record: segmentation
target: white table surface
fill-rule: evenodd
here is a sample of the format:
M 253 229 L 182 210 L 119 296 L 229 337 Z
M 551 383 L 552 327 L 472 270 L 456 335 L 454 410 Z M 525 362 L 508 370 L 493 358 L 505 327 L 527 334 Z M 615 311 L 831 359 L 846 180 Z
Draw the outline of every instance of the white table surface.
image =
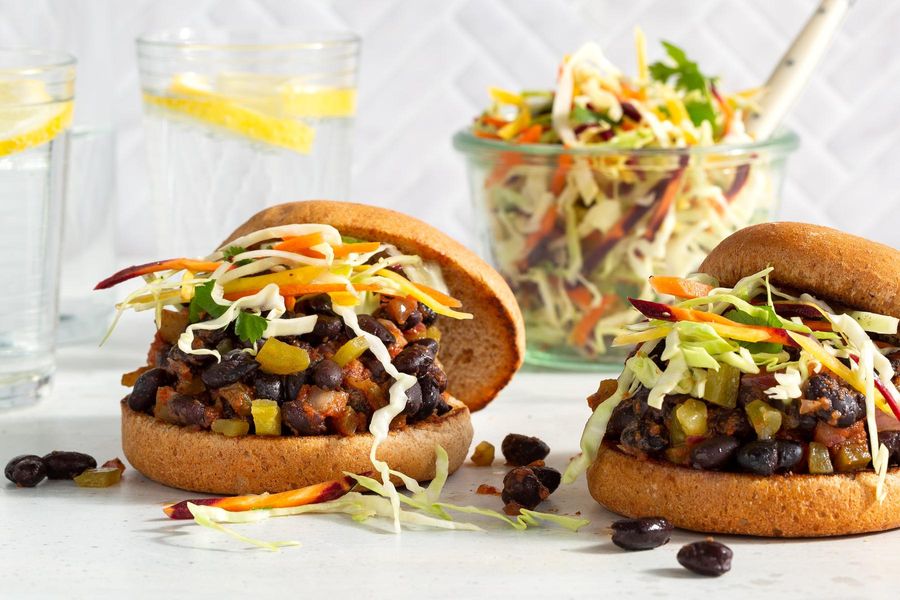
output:
M 120 485 L 105 489 L 82 489 L 69 482 L 45 482 L 33 489 L 18 489 L 5 481 L 0 487 L 0 597 L 97 597 L 162 598 L 161 594 L 195 598 L 257 597 L 340 598 L 351 595 L 398 598 L 537 597 L 694 597 L 712 592 L 723 598 L 795 597 L 850 598 L 897 596 L 900 532 L 828 540 L 776 541 L 720 536 L 735 551 L 732 571 L 717 580 L 696 576 L 679 567 L 674 555 L 683 544 L 703 538 L 698 533 L 676 532 L 668 545 L 651 551 L 628 553 L 613 546 L 604 530 L 615 517 L 590 499 L 583 480 L 561 488 L 541 507 L 569 514 L 579 511 L 593 522 L 578 533 L 549 528 L 517 532 L 487 523 L 489 532 L 404 531 L 399 537 L 373 526 L 355 524 L 343 515 L 311 515 L 281 518 L 237 527 L 249 535 L 270 540 L 299 540 L 303 545 L 275 553 L 251 547 L 188 521 L 169 521 L 160 510 L 164 503 L 197 496 L 155 484 L 129 468 Z M 106 347 L 72 347 L 61 351 L 53 396 L 39 405 L 0 414 L 0 462 L 22 453 L 42 454 L 55 449 L 85 451 L 101 461 L 121 455 L 117 400 L 125 394 L 118 377 L 142 362 L 150 334 L 144 315 L 130 315 Z M 580 431 L 588 412 L 584 399 L 596 386 L 596 375 L 521 372 L 488 409 L 474 415 L 475 441 L 490 440 L 496 447 L 509 431 L 540 436 L 553 448 L 547 464 L 561 469 L 576 450 Z M 505 470 L 499 460 L 492 469 L 466 465 L 446 484 L 446 498 L 451 502 L 500 508 L 499 498 L 473 494 L 481 482 L 500 487 Z

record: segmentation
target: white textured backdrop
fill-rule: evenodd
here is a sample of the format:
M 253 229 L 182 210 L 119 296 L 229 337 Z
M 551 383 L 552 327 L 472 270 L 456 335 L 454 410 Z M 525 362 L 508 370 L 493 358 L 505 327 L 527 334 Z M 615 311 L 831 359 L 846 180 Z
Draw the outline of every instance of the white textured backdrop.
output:
M 633 70 L 632 27 L 642 25 L 656 57 L 659 37 L 682 44 L 707 72 L 720 75 L 728 89 L 760 84 L 817 2 L 810 0 L 491 0 L 131 0 L 0 0 L 0 44 L 54 46 L 72 51 L 80 60 L 76 121 L 83 124 L 113 124 L 117 131 L 118 153 L 119 252 L 150 257 L 155 251 L 148 210 L 138 87 L 133 40 L 142 31 L 180 26 L 254 28 L 281 26 L 301 28 L 347 28 L 363 37 L 359 105 L 353 163 L 353 199 L 405 210 L 442 227 L 466 243 L 471 241 L 470 210 L 462 159 L 452 150 L 449 137 L 487 103 L 486 86 L 530 87 L 550 85 L 560 57 L 589 39 L 600 42 L 613 60 Z M 790 162 L 781 216 L 836 226 L 897 246 L 900 241 L 900 76 L 900 1 L 859 0 L 790 118 L 789 125 L 800 133 L 803 145 Z

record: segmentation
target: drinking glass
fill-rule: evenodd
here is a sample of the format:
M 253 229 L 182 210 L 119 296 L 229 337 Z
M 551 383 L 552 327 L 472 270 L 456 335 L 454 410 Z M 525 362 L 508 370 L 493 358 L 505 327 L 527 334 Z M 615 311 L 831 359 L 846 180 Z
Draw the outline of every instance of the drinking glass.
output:
M 117 269 L 114 240 L 116 211 L 114 200 L 115 178 L 115 136 L 112 127 L 103 125 L 76 126 L 70 130 L 69 168 L 66 189 L 66 205 L 64 214 L 62 263 L 60 279 L 60 311 L 57 344 L 99 343 L 114 316 L 115 290 L 94 291 L 92 286 Z
M 199 31 L 183 29 L 140 36 L 136 43 L 144 103 L 145 142 L 160 256 L 204 256 L 212 252 L 224 237 L 261 208 L 284 202 L 312 198 L 345 198 L 350 187 L 351 129 L 356 103 L 356 69 L 360 40 L 350 33 L 278 31 Z
M 75 69 L 75 60 L 67 54 L 34 49 L 0 49 L 0 275 L 4 287 L 0 295 L 0 408 L 31 403 L 47 394 L 54 367 L 55 333 L 57 322 L 60 246 L 63 212 L 69 125 L 72 117 Z

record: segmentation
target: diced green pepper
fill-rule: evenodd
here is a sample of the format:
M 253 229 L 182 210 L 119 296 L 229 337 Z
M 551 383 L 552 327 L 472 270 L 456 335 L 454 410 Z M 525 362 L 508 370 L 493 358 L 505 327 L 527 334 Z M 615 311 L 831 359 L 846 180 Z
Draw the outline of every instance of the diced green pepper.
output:
M 735 408 L 740 384 L 741 371 L 737 368 L 727 364 L 719 364 L 719 371 L 707 370 L 707 378 L 702 398 L 713 404 L 729 408 Z
M 256 359 L 260 364 L 260 368 L 267 373 L 281 375 L 287 375 L 303 371 L 309 366 L 310 360 L 306 350 L 280 341 L 275 338 L 268 338 L 257 354 Z
M 246 435 L 249 431 L 249 422 L 241 419 L 215 419 L 211 426 L 212 431 L 230 437 L 234 437 Z
M 276 436 L 281 434 L 281 420 L 280 407 L 276 401 L 265 399 L 258 399 L 252 401 L 251 411 L 256 435 L 271 435 Z
M 85 487 L 100 488 L 109 487 L 116 484 L 121 480 L 122 472 L 120 469 L 113 467 L 102 467 L 98 468 L 88 469 L 73 478 L 76 484 L 80 487 Z
M 810 474 L 831 474 L 834 470 L 827 447 L 823 444 L 815 442 L 809 443 L 808 466 L 808 470 Z
M 782 413 L 761 400 L 754 400 L 748 404 L 745 408 L 746 413 L 759 439 L 768 439 L 773 437 L 781 427 L 782 423 Z
M 680 404 L 675 410 L 676 419 L 682 430 L 686 436 L 701 436 L 706 434 L 707 430 L 707 418 L 708 416 L 707 405 L 702 401 L 692 398 Z
M 343 344 L 333 356 L 331 359 L 341 367 L 345 367 L 348 363 L 362 355 L 368 348 L 368 342 L 364 336 L 358 336 Z
M 474 464 L 478 466 L 489 466 L 493 463 L 495 456 L 495 447 L 490 443 L 486 441 L 481 441 L 476 447 L 472 455 L 471 459 Z
M 846 442 L 834 448 L 834 466 L 836 471 L 841 472 L 846 472 L 857 471 L 865 469 L 871 460 L 871 455 L 869 451 L 868 445 L 865 440 Z

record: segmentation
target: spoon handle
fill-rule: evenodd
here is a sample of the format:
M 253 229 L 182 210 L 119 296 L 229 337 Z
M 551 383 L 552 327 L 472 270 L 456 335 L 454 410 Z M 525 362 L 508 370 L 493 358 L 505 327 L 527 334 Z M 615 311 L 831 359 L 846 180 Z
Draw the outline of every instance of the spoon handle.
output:
M 802 91 L 814 68 L 819 61 L 854 0 L 822 0 L 816 10 L 796 37 L 771 74 L 765 86 L 765 90 L 760 100 L 760 110 L 748 117 L 747 130 L 755 139 L 760 140 L 768 138 L 779 124 Z

